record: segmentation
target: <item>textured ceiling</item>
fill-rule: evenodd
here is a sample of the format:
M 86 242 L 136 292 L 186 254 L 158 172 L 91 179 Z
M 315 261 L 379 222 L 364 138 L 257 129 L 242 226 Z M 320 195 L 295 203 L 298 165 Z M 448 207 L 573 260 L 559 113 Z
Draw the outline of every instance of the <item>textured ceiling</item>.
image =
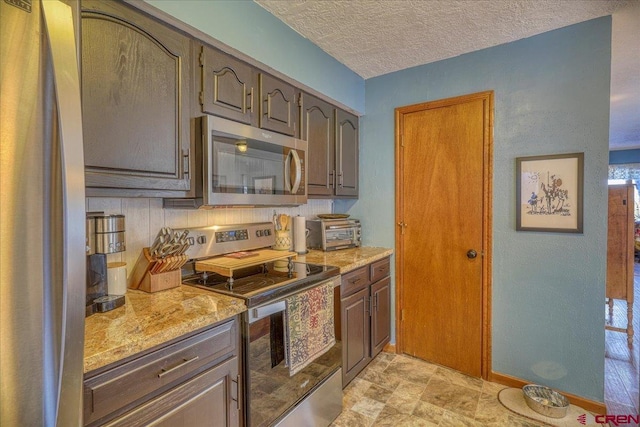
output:
M 629 1 L 582 0 L 346 0 L 254 0 L 260 5 L 329 54 L 366 79 L 410 67 L 436 61 L 527 37 L 544 32 L 609 14 Z
M 473 51 L 517 40 L 566 26 L 629 9 L 638 10 L 639 0 L 253 0 L 258 4 L 352 70 L 366 79 L 399 70 L 456 56 Z M 618 149 L 632 145 L 640 146 L 640 139 L 637 116 L 635 122 L 635 130 L 629 128 L 629 110 L 625 109 L 619 123 L 627 129 L 612 130 L 612 141 Z M 635 65 L 623 65 L 631 59 L 623 52 L 634 45 L 637 59 L 638 38 L 620 36 L 620 40 L 627 40 L 619 47 L 623 53 L 616 58 L 612 75 L 616 76 L 616 68 L 633 69 Z M 612 86 L 612 92 L 629 99 L 631 94 L 639 95 L 640 88 L 629 86 L 634 84 L 628 72 L 621 72 L 617 81 L 618 88 Z M 629 25 L 629 31 L 640 31 L 640 19 Z M 635 97 L 635 106 L 640 105 L 640 96 Z M 612 109 L 612 125 L 617 116 Z M 640 66 L 634 72 L 640 76 Z

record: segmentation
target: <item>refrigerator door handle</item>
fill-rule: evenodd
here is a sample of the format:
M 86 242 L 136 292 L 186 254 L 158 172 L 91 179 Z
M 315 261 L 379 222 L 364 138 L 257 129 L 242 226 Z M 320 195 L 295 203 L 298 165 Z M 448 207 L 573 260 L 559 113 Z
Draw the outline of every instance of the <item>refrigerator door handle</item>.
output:
M 63 292 L 61 312 L 61 342 L 56 345 L 60 349 L 57 384 L 56 426 L 82 426 L 82 398 L 84 327 L 84 307 L 86 287 L 85 256 L 85 191 L 80 82 L 73 16 L 71 8 L 60 1 L 41 1 L 44 25 L 49 43 L 58 116 L 63 213 L 62 223 L 64 240 L 63 245 Z

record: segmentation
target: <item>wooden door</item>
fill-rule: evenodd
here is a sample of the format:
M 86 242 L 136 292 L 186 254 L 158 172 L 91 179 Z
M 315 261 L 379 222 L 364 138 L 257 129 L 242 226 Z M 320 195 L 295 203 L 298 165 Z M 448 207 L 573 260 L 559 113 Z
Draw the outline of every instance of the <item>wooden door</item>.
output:
M 341 300 L 342 341 L 343 363 L 342 371 L 343 373 L 343 388 L 370 362 L 370 326 L 369 303 L 369 288 L 368 286 L 348 297 Z
M 477 94 L 396 109 L 397 137 L 397 216 L 399 225 L 397 236 L 397 258 L 399 314 L 399 351 L 478 377 L 486 375 L 488 366 L 489 302 L 488 296 L 490 235 L 490 197 L 492 92 Z
M 296 134 L 298 118 L 297 91 L 295 87 L 265 73 L 259 73 L 260 95 L 260 114 L 259 127 L 268 130 L 292 136 Z
M 190 127 L 191 95 L 191 38 L 121 3 L 82 0 L 82 88 L 84 151 L 88 195 L 106 195 L 98 192 L 97 188 L 130 189 L 112 195 L 154 196 L 162 195 L 186 196 L 191 189 L 189 171 L 195 164 L 191 151 Z M 164 190 L 181 193 L 159 193 Z
M 371 317 L 371 357 L 374 358 L 390 340 L 390 278 L 387 277 L 371 285 L 371 297 L 373 301 Z
M 337 184 L 335 190 L 335 196 L 341 196 L 358 197 L 358 179 L 359 137 L 358 132 L 359 130 L 358 117 L 337 108 L 336 113 L 336 162 Z
M 610 185 L 608 189 L 608 228 L 606 298 L 627 299 L 629 292 L 633 292 L 634 260 L 634 183 L 625 185 Z
M 233 57 L 213 48 L 202 45 L 200 49 L 199 64 L 201 68 L 201 81 L 200 102 L 203 112 L 228 118 L 242 123 L 251 124 L 257 114 L 253 115 L 257 85 L 257 72 L 249 65 Z
M 308 176 L 307 183 L 308 195 L 332 196 L 334 192 L 335 170 L 335 139 L 333 106 L 321 100 L 310 95 L 304 94 L 302 100 L 301 128 L 302 128 L 301 138 L 308 142 L 307 170 Z

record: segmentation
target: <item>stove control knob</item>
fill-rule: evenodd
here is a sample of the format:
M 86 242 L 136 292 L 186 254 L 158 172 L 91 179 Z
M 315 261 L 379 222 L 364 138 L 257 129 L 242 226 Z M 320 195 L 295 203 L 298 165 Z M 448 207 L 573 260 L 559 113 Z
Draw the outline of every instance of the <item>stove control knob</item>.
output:
M 257 230 L 256 233 L 257 237 L 262 237 L 263 235 L 263 231 L 261 230 Z
M 205 234 L 197 237 L 197 243 L 200 244 L 205 244 L 207 241 Z
M 271 230 L 269 229 L 265 229 L 264 231 L 264 235 L 266 236 L 270 236 L 271 234 Z

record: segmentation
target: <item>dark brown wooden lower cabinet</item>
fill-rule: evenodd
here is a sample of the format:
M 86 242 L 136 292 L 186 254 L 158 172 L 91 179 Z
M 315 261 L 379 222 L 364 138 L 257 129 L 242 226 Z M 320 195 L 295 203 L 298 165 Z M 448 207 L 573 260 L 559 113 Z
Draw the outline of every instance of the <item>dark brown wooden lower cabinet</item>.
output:
M 369 313 L 369 287 L 365 288 L 346 298 L 342 299 L 341 303 L 342 307 L 342 313 L 341 317 L 342 321 L 343 355 L 343 386 L 349 383 L 370 361 L 370 336 Z
M 390 281 L 389 273 L 390 265 L 390 259 L 386 258 L 342 275 L 340 313 L 342 339 L 343 365 L 343 388 L 353 380 L 385 346 L 390 340 L 391 326 L 390 322 L 391 306 Z
M 210 369 L 118 418 L 106 425 L 109 426 L 152 426 L 175 427 L 230 427 L 239 425 L 239 410 L 237 377 L 238 361 L 235 357 L 215 367 Z
M 159 426 L 182 427 L 213 426 L 236 427 L 242 423 L 242 387 L 239 375 L 242 369 L 240 338 L 237 318 L 232 318 L 203 331 L 128 359 L 102 371 L 97 370 L 86 374 L 84 381 L 84 425 L 88 427 L 107 426 Z
M 390 341 L 390 278 L 388 277 L 371 285 L 371 297 L 373 301 L 371 319 L 371 336 L 372 358 L 382 351 L 383 347 Z

